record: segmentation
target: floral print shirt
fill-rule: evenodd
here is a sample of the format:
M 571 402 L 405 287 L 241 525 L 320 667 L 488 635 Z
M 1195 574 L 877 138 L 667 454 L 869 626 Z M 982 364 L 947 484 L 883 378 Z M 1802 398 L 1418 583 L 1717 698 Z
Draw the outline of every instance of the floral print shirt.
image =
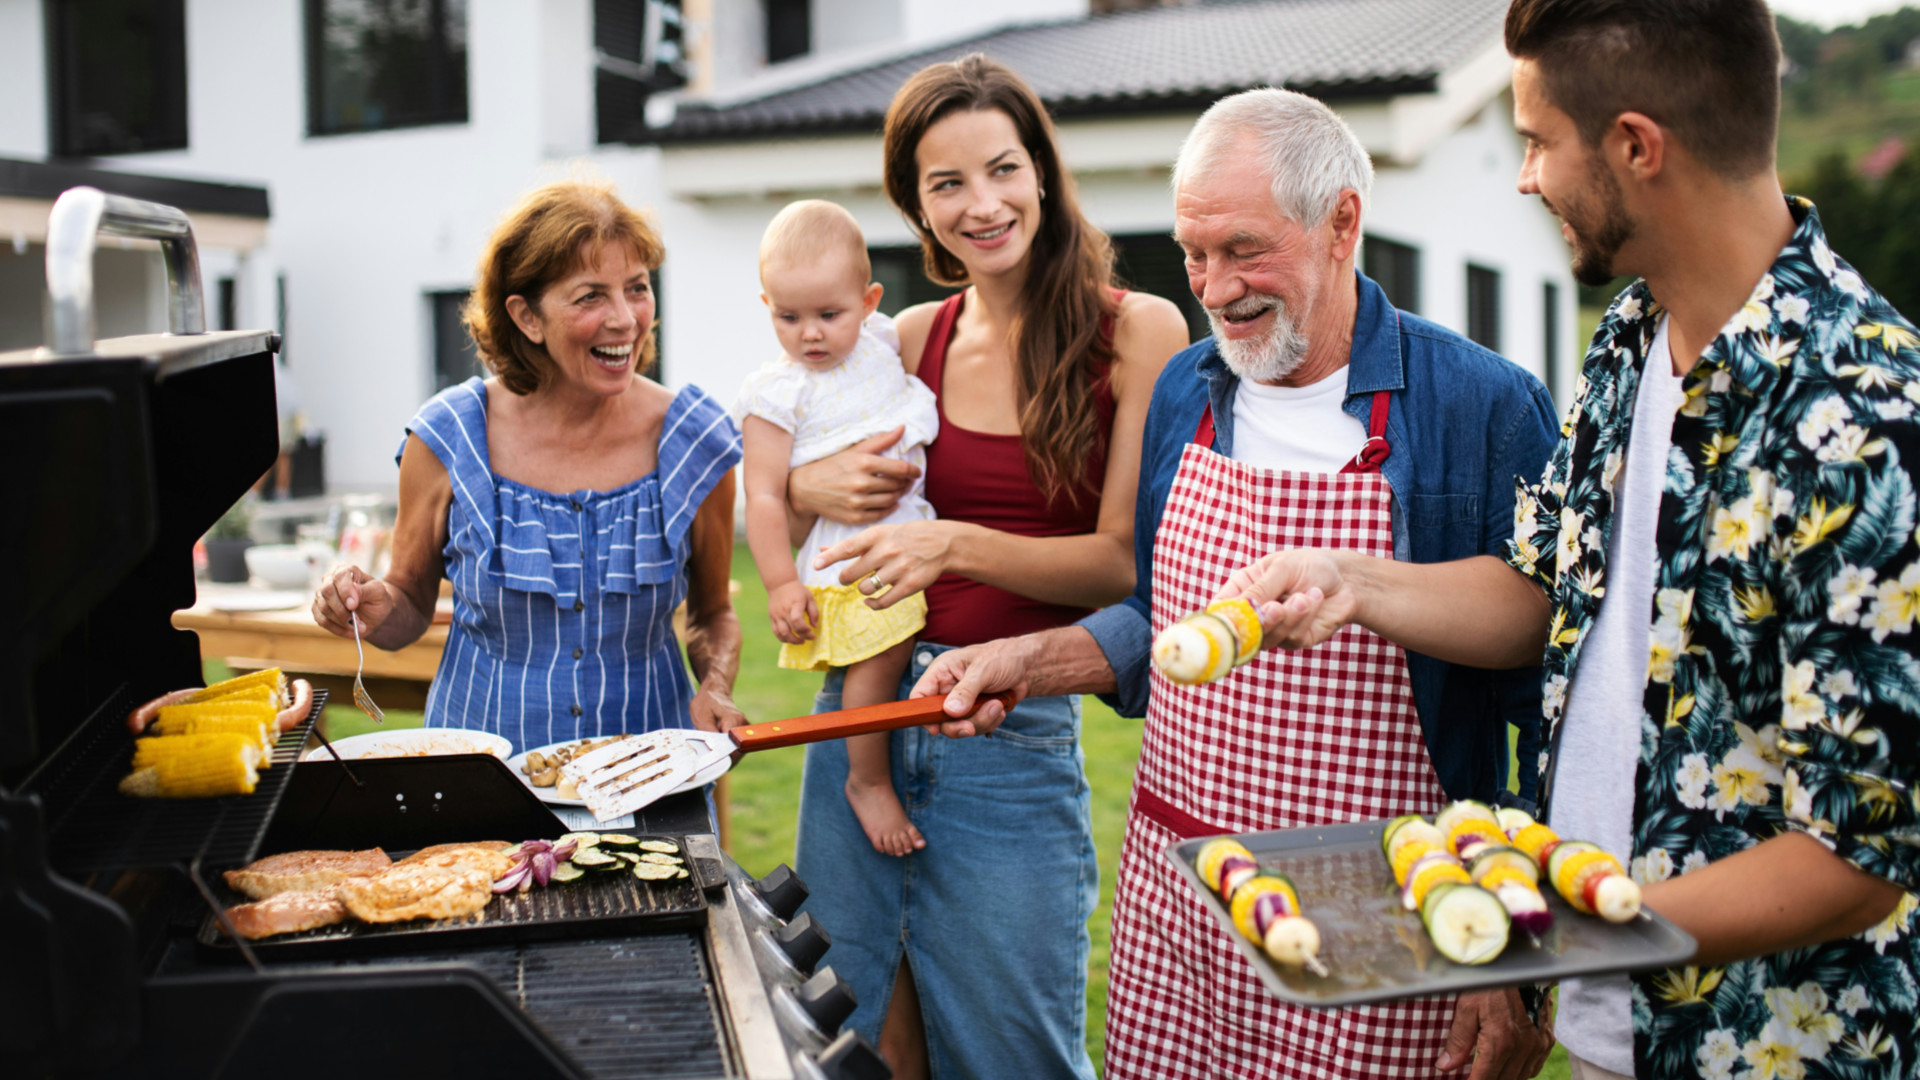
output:
M 1630 874 L 1645 883 L 1688 872 L 1791 829 L 1812 835 L 1855 865 L 1910 890 L 1887 921 L 1857 937 L 1716 968 L 1689 967 L 1634 977 L 1635 1070 L 1640 1078 L 1873 1078 L 1919 1076 L 1914 888 L 1920 885 L 1920 666 L 1914 633 L 1920 602 L 1913 462 L 1920 462 L 1920 333 L 1831 251 L 1811 203 L 1788 199 L 1798 227 L 1768 273 L 1683 380 L 1685 402 L 1675 419 L 1657 525 L 1655 593 L 1634 806 Z M 1552 604 L 1543 710 L 1553 747 L 1583 643 L 1604 597 L 1615 482 L 1627 447 L 1639 379 L 1663 312 L 1642 281 L 1618 297 L 1595 334 L 1558 447 L 1539 486 L 1522 483 L 1508 561 L 1544 588 Z M 1550 786 L 1551 753 L 1537 763 Z

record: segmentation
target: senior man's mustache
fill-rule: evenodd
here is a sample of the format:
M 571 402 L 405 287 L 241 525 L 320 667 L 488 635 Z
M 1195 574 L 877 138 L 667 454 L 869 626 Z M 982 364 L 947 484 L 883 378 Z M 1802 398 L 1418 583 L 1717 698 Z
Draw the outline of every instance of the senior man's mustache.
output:
M 1250 294 L 1219 308 L 1207 308 L 1208 313 L 1218 320 L 1236 323 L 1250 321 L 1271 309 L 1279 309 L 1284 317 L 1286 304 L 1279 297 L 1263 294 Z

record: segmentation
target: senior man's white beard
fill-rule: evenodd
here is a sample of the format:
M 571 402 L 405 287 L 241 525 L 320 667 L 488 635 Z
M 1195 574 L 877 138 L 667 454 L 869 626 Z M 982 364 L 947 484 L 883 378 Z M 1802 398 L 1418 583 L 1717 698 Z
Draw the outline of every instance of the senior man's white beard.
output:
M 1225 363 L 1239 378 L 1265 384 L 1276 383 L 1296 370 L 1306 358 L 1308 342 L 1288 313 L 1284 301 L 1274 295 L 1250 294 L 1218 310 L 1209 308 L 1206 312 L 1216 345 Z M 1249 339 L 1229 339 L 1225 333 L 1227 317 L 1255 317 L 1269 308 L 1273 310 L 1272 324 L 1265 334 Z

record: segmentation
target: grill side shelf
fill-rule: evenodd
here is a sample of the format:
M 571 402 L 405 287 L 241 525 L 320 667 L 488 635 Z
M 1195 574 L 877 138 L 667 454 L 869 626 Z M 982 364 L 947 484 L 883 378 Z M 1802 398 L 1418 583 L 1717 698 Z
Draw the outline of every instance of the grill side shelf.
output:
M 254 793 L 206 799 L 136 799 L 119 794 L 117 783 L 130 771 L 134 739 L 125 731 L 124 718 L 138 703 L 123 685 L 27 781 L 23 789 L 41 798 L 48 823 L 48 856 L 51 866 L 68 877 L 99 871 L 158 867 L 202 861 L 210 865 L 235 865 L 252 861 L 278 806 L 301 749 L 325 705 L 328 693 L 316 690 L 309 714 L 275 743 L 271 767 L 262 770 Z

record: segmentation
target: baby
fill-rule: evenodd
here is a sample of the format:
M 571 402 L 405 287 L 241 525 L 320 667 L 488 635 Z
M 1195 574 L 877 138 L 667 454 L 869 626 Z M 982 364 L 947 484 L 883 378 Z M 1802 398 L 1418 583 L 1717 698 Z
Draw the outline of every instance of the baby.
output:
M 887 453 L 924 468 L 924 447 L 938 433 L 937 411 L 931 390 L 903 370 L 893 322 L 875 311 L 884 289 L 872 281 L 863 234 L 849 212 L 830 202 L 807 200 L 787 205 L 768 226 L 759 252 L 762 293 L 784 354 L 747 378 L 733 410 L 744 434 L 747 539 L 768 594 L 771 625 L 783 644 L 779 662 L 785 668 L 820 671 L 845 666 L 844 707 L 895 701 L 915 635 L 925 624 L 925 597 L 918 593 L 879 611 L 869 606 L 857 586 L 841 585 L 836 569 L 813 570 L 813 554 L 866 528 L 819 519 L 794 559 L 785 504 L 789 470 L 900 426 L 906 432 Z M 877 851 L 901 856 L 925 845 L 892 787 L 886 732 L 847 738 L 847 799 Z M 917 478 L 882 523 L 934 518 Z

